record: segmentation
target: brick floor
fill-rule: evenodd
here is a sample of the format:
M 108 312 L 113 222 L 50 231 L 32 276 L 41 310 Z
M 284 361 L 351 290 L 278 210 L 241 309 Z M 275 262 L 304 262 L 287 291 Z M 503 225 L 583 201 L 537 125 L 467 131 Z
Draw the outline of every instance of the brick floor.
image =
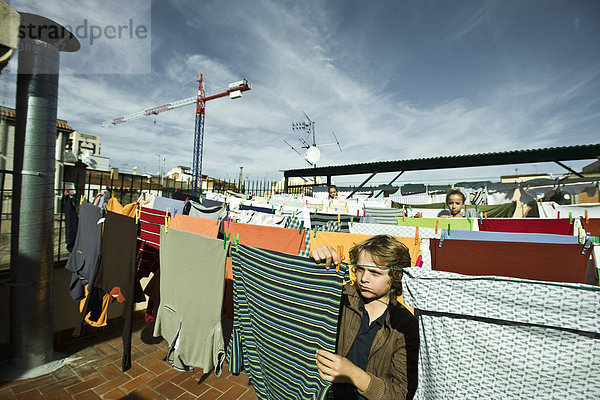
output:
M 148 344 L 141 341 L 141 332 L 145 325 L 144 320 L 135 320 L 132 341 L 132 368 L 124 374 L 121 370 L 121 338 L 118 332 L 103 332 L 73 339 L 70 343 L 58 345 L 55 351 L 72 356 L 73 361 L 50 373 L 39 377 L 9 382 L 0 382 L 0 400 L 58 399 L 131 399 L 138 400 L 161 399 L 174 399 L 183 400 L 200 399 L 241 400 L 256 399 L 255 392 L 244 373 L 238 376 L 231 375 L 225 367 L 221 376 L 217 378 L 213 373 L 198 384 L 199 379 L 204 375 L 200 368 L 190 372 L 179 372 L 163 361 L 168 349 L 166 341 L 156 344 Z

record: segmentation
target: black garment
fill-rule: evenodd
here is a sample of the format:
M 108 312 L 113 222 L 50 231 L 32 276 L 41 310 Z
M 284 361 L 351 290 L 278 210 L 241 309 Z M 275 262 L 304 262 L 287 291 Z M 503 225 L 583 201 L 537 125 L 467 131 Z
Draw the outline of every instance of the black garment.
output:
M 185 193 L 181 191 L 177 191 L 173 193 L 172 198 L 176 200 L 180 200 L 183 201 L 188 200 L 192 200 L 199 203 L 200 201 L 198 196 L 193 196 L 195 195 Z
M 388 311 L 387 307 L 381 316 L 369 324 L 369 315 L 365 308 L 364 301 L 360 297 L 358 308 L 362 315 L 360 328 L 346 358 L 361 369 L 365 370 L 366 368 L 370 352 L 375 336 L 384 324 Z M 348 399 L 367 400 L 365 397 L 358 393 L 355 387 L 350 384 L 345 384 L 346 388 L 337 388 L 337 391 L 345 389 L 348 394 Z
M 106 215 L 104 226 L 104 234 L 102 242 L 102 260 L 95 278 L 93 286 L 101 294 L 110 293 L 117 296 L 117 300 L 124 302 L 123 315 L 124 323 L 122 336 L 123 344 L 123 351 L 122 370 L 126 371 L 131 368 L 131 340 L 133 307 L 135 295 L 135 269 L 137 226 L 132 218 L 108 211 Z M 79 335 L 85 316 L 89 312 L 96 313 L 89 308 L 93 303 L 92 296 L 89 296 L 85 303 L 81 317 L 81 322 L 73 335 Z
M 245 205 L 241 204 L 239 209 L 242 210 L 248 210 L 260 212 L 268 214 L 275 214 L 275 212 L 273 208 L 261 207 L 257 206 Z
M 74 300 L 80 300 L 85 297 L 84 290 L 85 285 L 94 281 L 100 261 L 101 249 L 101 237 L 102 225 L 97 223 L 101 217 L 101 209 L 88 203 L 83 203 L 80 207 L 78 229 L 74 246 L 65 268 L 73 273 L 69 288 L 70 294 Z
M 71 253 L 73 249 L 75 242 L 77 234 L 77 228 L 79 219 L 74 206 L 73 201 L 70 196 L 65 194 L 62 199 L 62 203 L 63 211 L 65 214 L 65 241 L 67 250 Z

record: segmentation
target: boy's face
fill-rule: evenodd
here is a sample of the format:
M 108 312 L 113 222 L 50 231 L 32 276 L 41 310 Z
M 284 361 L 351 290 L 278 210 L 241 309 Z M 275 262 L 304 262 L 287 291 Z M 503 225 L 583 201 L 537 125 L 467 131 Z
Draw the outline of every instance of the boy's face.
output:
M 388 269 L 377 268 L 369 253 L 362 251 L 359 255 L 357 262 L 357 264 L 368 266 L 372 265 L 373 268 L 358 266 L 356 269 L 356 287 L 365 301 L 375 300 L 389 296 L 391 288 L 391 281 Z
M 449 196 L 447 204 L 452 216 L 456 216 L 456 215 L 460 214 L 462 208 L 464 204 L 462 197 L 458 194 L 453 194 Z

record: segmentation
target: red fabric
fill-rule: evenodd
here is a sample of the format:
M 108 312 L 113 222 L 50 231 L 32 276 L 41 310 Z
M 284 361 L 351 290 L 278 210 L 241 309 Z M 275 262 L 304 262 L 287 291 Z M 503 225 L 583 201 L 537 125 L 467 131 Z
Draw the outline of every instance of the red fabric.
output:
M 573 235 L 573 224 L 568 219 L 554 219 L 504 218 L 487 218 L 478 221 L 480 231 L 510 232 L 525 233 L 539 233 L 550 234 Z
M 439 239 L 431 239 L 430 246 L 431 253 L 432 269 L 470 275 L 496 275 L 527 279 L 560 282 L 585 283 L 590 254 L 590 250 L 585 254 L 581 254 L 584 245 L 576 244 L 520 243 L 510 242 L 479 241 L 457 240 L 445 240 L 441 248 L 439 246 Z
M 586 221 L 587 220 L 583 217 L 582 216 L 581 221 L 582 225 L 584 229 L 589 235 L 594 236 L 600 236 L 600 218 L 590 218 Z

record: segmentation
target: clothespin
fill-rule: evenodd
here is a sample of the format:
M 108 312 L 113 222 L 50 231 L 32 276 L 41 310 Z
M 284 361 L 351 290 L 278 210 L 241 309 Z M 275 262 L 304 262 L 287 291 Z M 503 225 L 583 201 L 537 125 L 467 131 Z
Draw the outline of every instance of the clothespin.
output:
M 583 240 L 582 227 L 583 226 L 579 225 L 578 234 L 578 241 L 579 243 L 583 243 Z
M 423 255 L 419 254 L 416 261 L 415 266 L 416 267 L 421 267 L 423 265 L 422 256 Z
M 347 202 L 345 202 L 345 204 L 344 208 L 347 208 Z
M 584 209 L 585 216 L 585 220 L 587 224 L 589 221 L 588 212 L 587 208 L 585 211 Z
M 183 203 L 187 203 L 189 201 L 189 197 L 186 197 L 185 202 Z
M 352 228 L 354 216 L 353 218 L 351 215 L 350 220 L 350 228 Z
M 66 189 L 65 194 L 67 196 L 69 196 L 69 189 Z
M 357 220 L 359 217 L 359 211 L 357 208 L 356 215 Z
M 487 219 L 487 212 L 484 213 L 484 218 Z
M 111 195 L 111 199 L 114 199 L 115 197 L 114 192 L 112 192 Z
M 363 209 L 363 217 L 366 217 L 366 209 Z
M 317 232 L 319 230 L 319 226 L 315 226 L 314 232 L 314 236 L 312 237 L 316 238 Z
M 560 219 L 560 211 L 557 211 L 557 219 Z
M 237 245 L 239 244 L 239 232 L 235 235 L 234 240 L 234 242 L 237 249 Z
M 168 233 L 168 229 L 170 222 L 170 217 L 166 216 L 165 217 L 165 233 Z
M 228 216 L 227 217 L 228 229 L 230 225 L 231 218 L 232 217 Z
M 405 221 L 405 212 L 403 209 L 402 214 L 402 219 L 404 223 Z
M 81 195 L 80 200 L 80 205 L 82 205 L 82 204 L 85 199 L 85 195 Z
M 569 220 L 570 224 L 573 224 L 572 212 L 569 212 Z
M 223 248 L 226 249 L 226 245 L 229 240 L 230 240 L 231 234 L 231 233 L 226 234 L 228 235 L 224 235 L 224 237 Z
M 301 234 L 304 228 L 304 221 L 303 219 L 300 223 L 299 234 Z
M 222 209 L 225 210 L 225 203 L 226 205 L 225 201 L 222 206 Z
M 415 245 L 417 245 L 419 240 L 419 228 L 420 227 L 416 226 L 415 242 Z
M 338 225 L 341 225 L 341 216 L 342 215 L 338 214 L 338 219 L 337 217 L 338 223 Z
M 448 229 L 447 230 L 449 236 L 450 234 L 450 223 L 448 223 Z
M 439 226 L 439 220 L 436 220 L 435 232 L 436 236 L 438 234 Z
M 339 272 L 339 268 L 340 268 L 341 261 L 343 254 L 343 246 L 339 245 L 337 248 L 338 258 L 339 256 L 339 261 L 336 265 L 336 272 Z

